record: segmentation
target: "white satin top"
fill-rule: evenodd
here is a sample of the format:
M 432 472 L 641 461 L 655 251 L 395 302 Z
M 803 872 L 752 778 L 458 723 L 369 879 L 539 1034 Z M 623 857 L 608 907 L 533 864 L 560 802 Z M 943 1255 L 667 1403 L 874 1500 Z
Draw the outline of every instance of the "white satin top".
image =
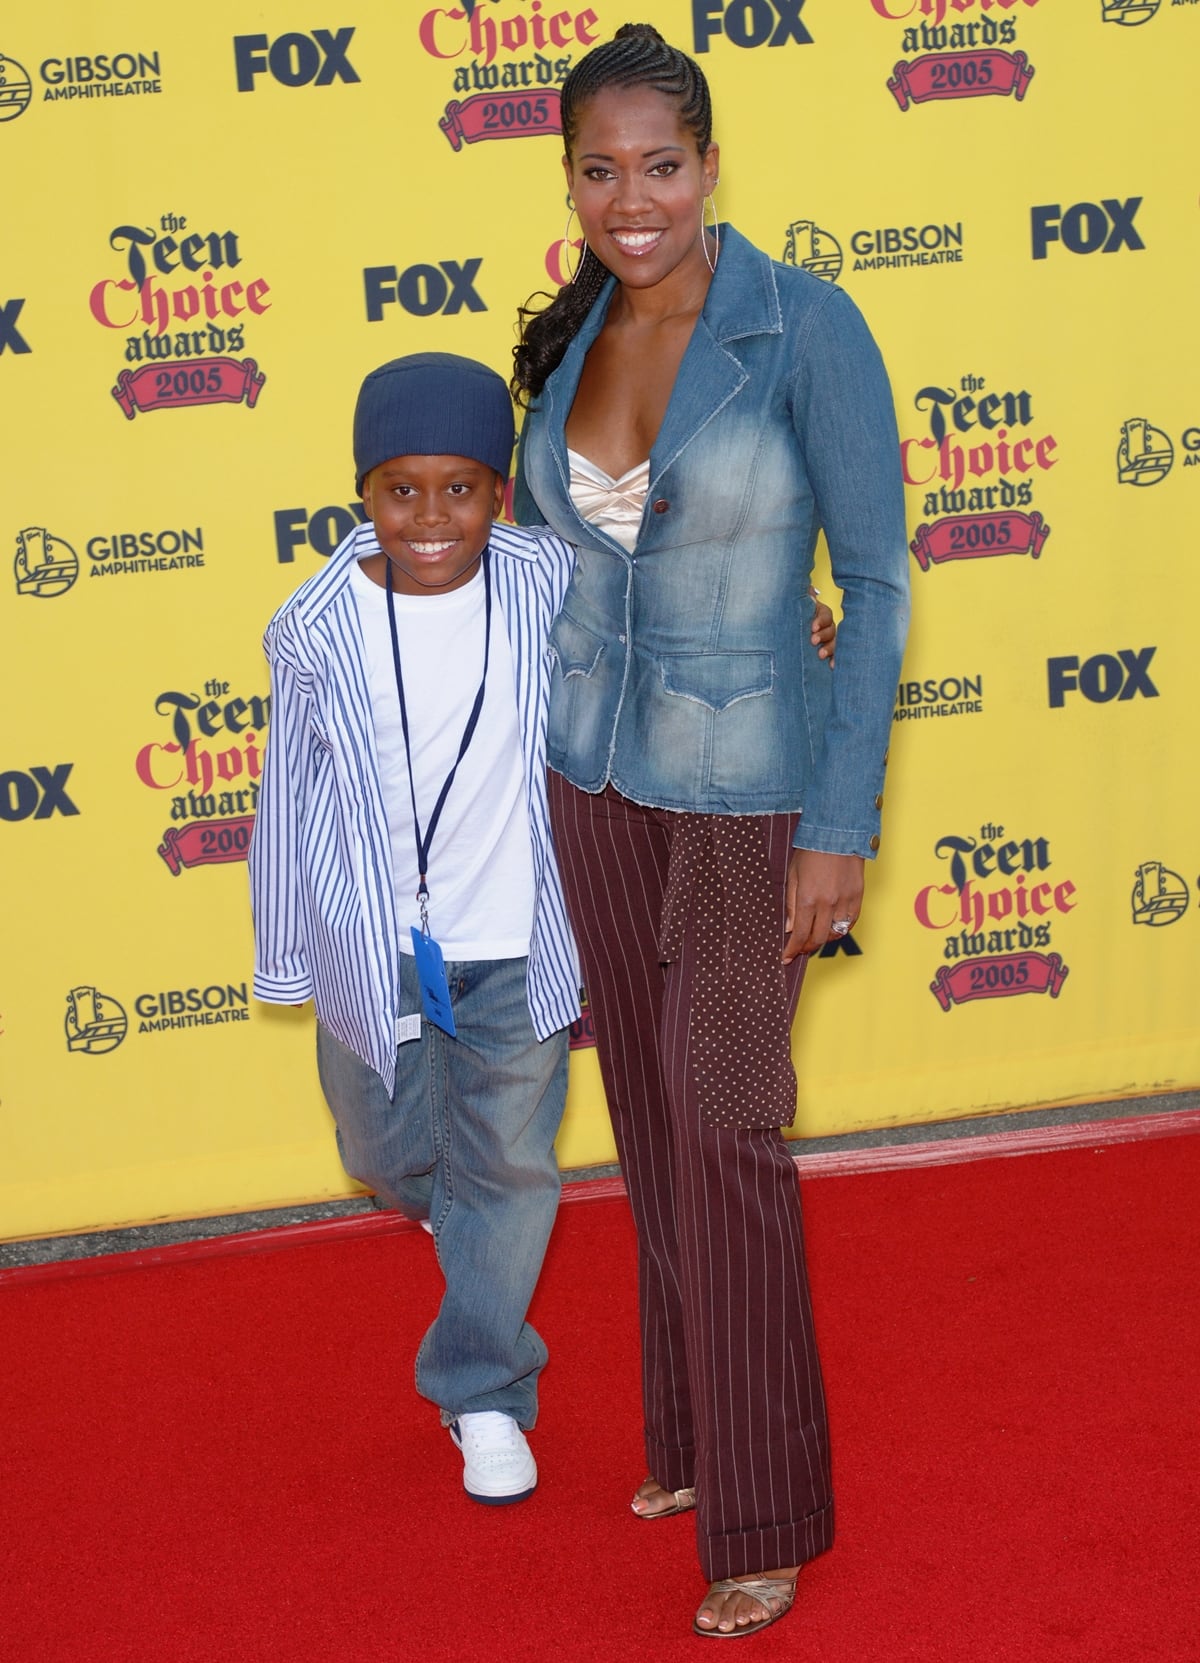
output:
M 579 453 L 568 449 L 569 475 L 569 493 L 573 504 L 582 518 L 606 532 L 631 553 L 635 544 L 642 518 L 649 481 L 649 458 L 631 469 L 615 480 L 601 468 Z

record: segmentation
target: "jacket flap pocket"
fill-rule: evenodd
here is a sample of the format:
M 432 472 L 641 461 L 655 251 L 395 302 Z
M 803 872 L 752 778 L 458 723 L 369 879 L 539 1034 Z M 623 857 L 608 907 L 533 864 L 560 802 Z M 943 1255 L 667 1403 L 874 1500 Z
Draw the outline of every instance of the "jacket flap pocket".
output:
M 667 692 L 699 702 L 719 711 L 741 699 L 770 693 L 774 680 L 773 653 L 761 651 L 670 655 L 660 660 L 663 685 Z
M 564 676 L 579 675 L 590 676 L 596 668 L 605 646 L 603 640 L 576 622 L 564 613 L 560 613 L 551 630 L 548 649 L 557 659 Z

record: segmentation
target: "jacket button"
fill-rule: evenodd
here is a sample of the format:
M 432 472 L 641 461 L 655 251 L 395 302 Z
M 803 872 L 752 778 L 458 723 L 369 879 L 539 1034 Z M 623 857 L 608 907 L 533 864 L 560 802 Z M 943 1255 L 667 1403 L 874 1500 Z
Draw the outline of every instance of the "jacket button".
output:
M 876 810 L 880 810 L 883 805 L 883 798 L 881 794 L 877 794 L 874 799 L 874 806 Z
M 869 841 L 869 846 L 872 851 L 877 851 L 880 845 L 880 839 L 878 835 L 872 835 Z
M 656 499 L 652 506 L 654 512 L 658 514 L 662 514 L 668 511 L 670 505 L 668 499 Z

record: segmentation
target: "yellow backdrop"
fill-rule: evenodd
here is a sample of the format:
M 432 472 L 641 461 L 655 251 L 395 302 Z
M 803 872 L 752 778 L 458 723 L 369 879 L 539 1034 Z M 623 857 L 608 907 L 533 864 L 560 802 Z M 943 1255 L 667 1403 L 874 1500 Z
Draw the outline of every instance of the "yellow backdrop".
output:
M 403 351 L 448 347 L 508 369 L 516 302 L 561 278 L 565 211 L 555 91 L 570 64 L 627 18 L 646 17 L 700 58 L 712 81 L 722 153 L 719 212 L 766 249 L 850 290 L 881 340 L 893 379 L 910 503 L 915 620 L 894 727 L 883 848 L 856 936 L 812 966 L 795 1037 L 804 1135 L 1196 1083 L 1197 869 L 1195 574 L 1188 534 L 1200 492 L 1195 283 L 1199 235 L 1191 126 L 1200 7 L 1172 0 L 654 0 L 630 7 L 601 0 L 361 0 L 321 29 L 290 0 L 212 0 L 197 12 L 136 0 L 39 6 L 16 0 L 0 32 L 0 142 L 7 196 L 0 282 L 5 653 L 0 806 L 5 851 L 0 1233 L 14 1236 L 348 1194 L 314 1073 L 312 1014 L 254 1004 L 244 858 L 269 711 L 260 631 L 278 601 L 321 563 L 353 520 L 350 414 L 364 372 Z M 561 1160 L 574 1165 L 612 1157 L 592 1049 L 576 1049 Z

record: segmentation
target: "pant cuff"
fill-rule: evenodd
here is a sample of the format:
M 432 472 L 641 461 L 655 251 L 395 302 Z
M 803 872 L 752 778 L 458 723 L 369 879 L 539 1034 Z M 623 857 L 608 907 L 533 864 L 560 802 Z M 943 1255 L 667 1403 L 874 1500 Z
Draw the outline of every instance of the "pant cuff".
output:
M 692 1446 L 683 1447 L 662 1442 L 656 1438 L 647 1430 L 645 1434 L 645 1449 L 648 1473 L 663 1488 L 670 1491 L 692 1487 L 695 1482 L 695 1452 Z
M 492 1411 L 507 1415 L 514 1420 L 523 1434 L 532 1431 L 536 1425 L 537 1417 L 536 1403 L 531 1407 L 518 1405 L 502 1399 L 498 1401 L 477 1401 L 460 1410 L 439 1409 L 440 1420 L 442 1427 L 448 1427 L 465 1414 Z
M 806 1563 L 832 1547 L 834 1532 L 834 1510 L 832 1501 L 823 1508 L 791 1524 L 710 1535 L 699 1532 L 699 1544 L 702 1572 L 709 1582 L 731 1577 L 751 1575 L 776 1568 Z

